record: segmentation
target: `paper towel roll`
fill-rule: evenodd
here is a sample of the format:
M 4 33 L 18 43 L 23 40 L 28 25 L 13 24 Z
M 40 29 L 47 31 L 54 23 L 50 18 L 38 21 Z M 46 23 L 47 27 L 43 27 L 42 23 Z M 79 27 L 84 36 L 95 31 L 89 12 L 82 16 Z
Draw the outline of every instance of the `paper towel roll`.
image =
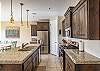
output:
M 79 43 L 79 51 L 84 52 L 84 42 L 81 40 Z

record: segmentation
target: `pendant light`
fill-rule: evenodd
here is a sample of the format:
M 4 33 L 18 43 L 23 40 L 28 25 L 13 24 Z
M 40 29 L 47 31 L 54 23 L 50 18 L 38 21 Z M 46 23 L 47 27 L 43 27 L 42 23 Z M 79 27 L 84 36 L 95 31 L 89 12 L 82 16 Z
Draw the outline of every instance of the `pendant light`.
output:
M 23 13 L 22 15 L 22 6 L 25 4 L 21 3 L 20 2 L 21 8 L 21 26 L 23 26 L 23 22 L 22 19 L 23 21 L 22 17 Z
M 28 20 L 28 14 L 29 10 L 25 10 L 27 11 L 27 27 L 29 27 Z
M 32 13 L 33 17 L 32 15 L 33 21 L 32 21 L 34 25 L 36 22 L 34 19 L 35 19 L 35 15 L 38 13 Z
M 14 24 L 13 14 L 12 9 L 12 0 L 11 1 L 11 12 L 10 23 L 11 25 Z

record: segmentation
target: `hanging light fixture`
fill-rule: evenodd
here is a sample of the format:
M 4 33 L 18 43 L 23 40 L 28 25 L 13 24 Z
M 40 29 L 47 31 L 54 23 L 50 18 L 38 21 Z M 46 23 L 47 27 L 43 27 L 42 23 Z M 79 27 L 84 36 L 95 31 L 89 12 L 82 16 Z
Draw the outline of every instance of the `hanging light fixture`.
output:
M 35 22 L 35 17 L 37 13 L 32 13 L 33 17 L 32 15 L 33 21 L 32 20 L 33 24 L 37 24 L 36 20 Z
M 21 8 L 21 26 L 23 26 L 22 15 L 23 15 L 22 12 L 22 6 L 25 4 L 21 3 L 20 2 Z
M 33 23 L 34 21 L 34 17 L 36 16 L 31 17 L 33 18 Z
M 13 14 L 12 9 L 12 0 L 11 1 L 11 12 L 10 23 L 11 25 L 14 24 Z
M 25 10 L 27 11 L 27 27 L 29 27 L 28 20 L 28 14 L 29 10 Z

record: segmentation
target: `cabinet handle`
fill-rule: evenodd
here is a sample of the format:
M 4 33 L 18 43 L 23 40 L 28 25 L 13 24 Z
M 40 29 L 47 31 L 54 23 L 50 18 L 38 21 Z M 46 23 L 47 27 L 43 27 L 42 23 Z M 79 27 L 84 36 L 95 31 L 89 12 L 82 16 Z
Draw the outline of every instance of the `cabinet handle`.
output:
M 57 43 L 56 41 L 55 43 Z

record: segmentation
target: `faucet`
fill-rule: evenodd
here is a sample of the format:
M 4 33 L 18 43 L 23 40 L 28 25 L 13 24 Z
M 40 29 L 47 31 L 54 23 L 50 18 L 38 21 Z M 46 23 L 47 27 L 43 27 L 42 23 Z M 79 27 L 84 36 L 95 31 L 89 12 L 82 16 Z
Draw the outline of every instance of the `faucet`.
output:
M 24 48 L 27 44 L 28 46 L 28 43 L 24 44 L 23 42 L 22 44 L 22 48 Z

